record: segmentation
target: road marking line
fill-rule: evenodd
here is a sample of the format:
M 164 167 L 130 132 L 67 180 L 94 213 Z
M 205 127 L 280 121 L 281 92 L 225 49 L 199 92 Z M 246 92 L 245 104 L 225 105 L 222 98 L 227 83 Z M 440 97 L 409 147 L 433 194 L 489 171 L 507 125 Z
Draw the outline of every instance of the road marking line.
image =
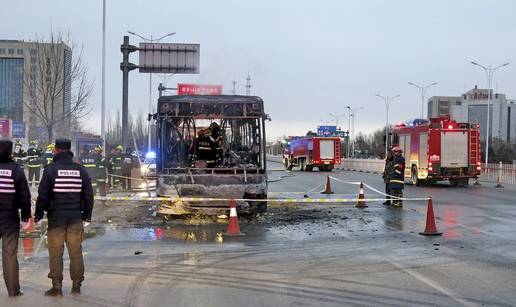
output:
M 437 282 L 427 277 L 416 271 L 405 266 L 398 262 L 394 259 L 390 257 L 387 257 L 388 261 L 393 265 L 399 269 L 413 277 L 432 288 L 447 296 L 451 299 L 460 304 L 464 306 L 477 306 L 477 305 L 462 298 L 458 296 L 458 294 L 447 288 L 441 285 Z

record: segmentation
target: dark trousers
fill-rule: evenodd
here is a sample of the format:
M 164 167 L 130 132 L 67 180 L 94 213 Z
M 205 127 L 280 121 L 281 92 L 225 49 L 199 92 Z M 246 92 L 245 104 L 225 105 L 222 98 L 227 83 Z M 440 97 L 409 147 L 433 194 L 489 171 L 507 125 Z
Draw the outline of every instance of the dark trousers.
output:
M 29 184 L 31 187 L 34 183 L 37 187 L 39 185 L 40 179 L 40 167 L 28 167 L 28 178 Z
M 10 231 L 0 232 L 0 237 L 2 240 L 2 261 L 3 275 L 4 279 L 7 289 L 9 295 L 14 295 L 20 291 L 19 276 L 19 266 L 17 256 L 18 251 L 19 229 L 15 229 Z
M 82 243 L 84 234 L 83 223 L 81 219 L 56 220 L 55 218 L 49 218 L 48 233 L 49 264 L 50 270 L 48 277 L 53 280 L 62 281 L 63 277 L 63 262 L 64 244 L 66 243 L 70 261 L 70 276 L 72 281 L 81 282 L 84 280 L 84 264 L 82 252 Z
M 92 184 L 94 191 L 94 195 L 98 194 L 97 193 L 97 189 L 98 189 L 100 196 L 106 196 L 107 194 L 107 190 L 106 179 L 97 179 L 93 181 L 95 181 L 95 185 Z
M 122 176 L 125 178 L 121 178 L 122 182 L 122 185 L 123 189 L 131 190 L 132 189 L 131 176 L 131 169 L 127 170 L 128 169 L 124 169 L 122 173 Z
M 391 196 L 390 198 L 391 192 L 390 187 L 388 182 L 386 182 L 385 185 L 385 194 L 389 195 L 387 196 L 386 197 L 386 202 L 385 200 L 384 204 L 389 205 L 391 204 Z

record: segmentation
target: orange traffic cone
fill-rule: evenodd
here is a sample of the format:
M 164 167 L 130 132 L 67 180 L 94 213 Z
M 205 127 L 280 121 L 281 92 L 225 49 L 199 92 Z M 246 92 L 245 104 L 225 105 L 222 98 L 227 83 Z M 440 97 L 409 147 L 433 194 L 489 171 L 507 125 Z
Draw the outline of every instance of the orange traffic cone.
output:
M 369 207 L 366 204 L 365 200 L 364 189 L 363 182 L 361 182 L 360 185 L 359 193 L 358 197 L 358 201 L 356 205 L 354 206 L 357 208 L 365 208 Z
M 427 211 L 427 215 L 426 224 L 424 232 L 420 232 L 419 234 L 421 235 L 430 236 L 435 236 L 442 235 L 442 233 L 437 231 L 436 226 L 433 208 L 433 204 L 431 196 L 428 201 Z
M 325 188 L 325 190 L 320 193 L 323 194 L 333 194 L 333 193 L 331 189 L 330 178 L 331 177 L 327 176 Z
M 239 236 L 244 234 L 240 232 L 240 229 L 238 219 L 236 206 L 236 202 L 235 200 L 231 200 L 230 205 L 230 211 L 229 222 L 227 230 L 225 234 L 225 235 L 232 236 Z

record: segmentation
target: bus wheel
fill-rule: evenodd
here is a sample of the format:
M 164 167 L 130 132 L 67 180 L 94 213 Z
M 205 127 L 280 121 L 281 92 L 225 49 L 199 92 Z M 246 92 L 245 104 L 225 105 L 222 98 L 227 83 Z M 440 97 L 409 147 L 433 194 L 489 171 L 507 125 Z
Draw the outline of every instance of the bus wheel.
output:
M 416 186 L 420 186 L 420 179 L 419 181 L 418 176 L 417 167 L 415 166 L 412 167 L 411 176 L 411 180 L 413 185 Z

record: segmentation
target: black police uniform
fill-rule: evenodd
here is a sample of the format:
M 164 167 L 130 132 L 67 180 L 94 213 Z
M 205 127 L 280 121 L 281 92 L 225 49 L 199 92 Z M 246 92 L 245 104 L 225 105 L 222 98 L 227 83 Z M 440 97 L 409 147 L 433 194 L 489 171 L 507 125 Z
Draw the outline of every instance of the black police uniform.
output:
M 94 199 L 91 181 L 86 169 L 72 160 L 74 154 L 70 152 L 70 140 L 56 140 L 56 149 L 68 150 L 55 155 L 52 163 L 45 167 L 40 185 L 38 198 L 36 206 L 35 221 L 42 219 L 45 211 L 47 212 L 48 222 L 47 234 L 48 238 L 49 260 L 50 271 L 48 277 L 52 279 L 53 287 L 44 294 L 58 296 L 62 295 L 63 261 L 64 243 L 66 243 L 70 260 L 70 276 L 73 282 L 72 293 L 80 293 L 81 283 L 84 279 L 84 265 L 82 251 L 82 242 L 84 233 L 83 226 L 83 221 L 91 221 Z
M 39 185 L 41 168 L 42 167 L 41 158 L 42 153 L 41 150 L 35 147 L 28 148 L 26 160 L 27 159 L 28 174 L 28 178 L 30 186 L 35 185 L 35 186 Z
M 12 141 L 0 141 L 0 237 L 2 240 L 2 261 L 3 275 L 9 296 L 16 296 L 21 295 L 19 280 L 19 266 L 17 258 L 18 248 L 18 242 L 20 227 L 19 225 L 20 221 L 18 210 L 21 209 L 21 218 L 25 223 L 30 218 L 31 204 L 31 196 L 26 177 L 23 170 L 19 165 L 15 163 L 11 157 L 12 145 Z
M 400 155 L 394 155 L 392 162 L 392 166 L 389 173 L 388 177 L 389 183 L 389 190 L 391 195 L 400 198 L 404 197 L 403 196 L 404 181 L 405 159 Z M 391 200 L 392 206 L 402 207 L 402 201 L 394 198 Z

